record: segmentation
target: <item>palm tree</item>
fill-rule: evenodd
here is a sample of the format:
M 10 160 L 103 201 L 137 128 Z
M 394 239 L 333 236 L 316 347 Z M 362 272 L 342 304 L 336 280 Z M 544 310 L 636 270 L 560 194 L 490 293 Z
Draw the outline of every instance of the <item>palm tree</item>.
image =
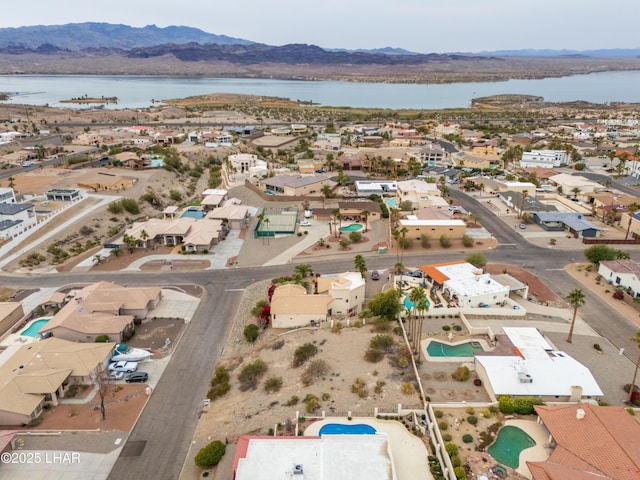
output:
M 407 227 L 403 227 L 400 229 L 400 233 L 402 238 L 402 251 L 400 255 L 400 262 L 404 261 L 403 260 L 403 253 L 406 247 L 407 247 L 406 238 L 406 233 L 409 231 Z
M 270 236 L 269 227 L 270 219 L 267 217 L 265 217 L 263 221 L 267 235 L 267 245 L 271 244 L 270 243 Z
M 418 335 L 416 336 L 416 340 L 415 351 L 418 352 L 419 350 L 419 345 L 422 331 L 423 327 L 424 317 L 425 313 L 429 311 L 429 303 L 427 299 L 425 294 L 418 302 L 416 306 L 417 309 L 420 313 L 420 322 L 418 330 Z M 419 354 L 417 358 L 420 358 Z
M 143 242 L 144 242 L 146 248 L 147 244 L 146 241 L 148 240 L 149 236 L 147 232 L 143 229 L 141 232 L 140 237 Z
M 528 195 L 528 191 L 524 189 L 521 193 L 521 204 L 519 210 L 518 219 L 522 218 L 524 211 L 526 203 L 526 199 Z
M 415 342 L 416 329 L 417 316 L 416 314 L 418 302 L 423 298 L 425 298 L 425 290 L 421 287 L 413 287 L 409 294 L 408 298 L 412 303 L 412 319 L 410 325 L 410 331 L 411 341 Z
M 297 273 L 295 273 L 291 278 L 292 283 L 302 286 L 308 291 L 310 284 L 301 274 Z
M 365 234 L 368 230 L 368 218 L 370 214 L 370 212 L 369 211 L 365 209 L 360 213 L 361 217 L 364 217 L 365 221 L 365 228 L 364 232 Z
M 9 176 L 8 178 L 9 184 L 8 182 L 8 187 L 12 189 L 15 187 L 15 180 L 13 176 Z
M 103 258 L 102 255 L 98 254 L 97 254 L 95 255 L 94 255 L 93 259 L 95 263 L 96 264 L 100 264 Z
M 397 274 L 399 275 L 404 269 L 404 265 L 400 262 L 399 261 L 394 264 L 394 269 L 396 273 Z
M 331 198 L 333 189 L 330 185 L 323 185 L 321 189 L 321 193 L 323 197 L 323 209 L 325 206 L 325 200 L 329 198 Z
M 634 387 L 637 377 L 638 371 L 640 367 L 640 353 L 636 362 L 632 381 L 630 385 L 629 396 L 629 402 L 631 402 L 633 395 L 634 391 Z M 632 339 L 631 339 L 637 346 L 640 350 L 640 329 Z
M 629 235 L 632 222 L 634 215 L 640 208 L 640 207 L 637 203 L 633 202 L 627 206 L 627 210 L 629 215 L 629 221 L 627 227 L 625 238 L 625 240 L 627 240 Z
M 577 313 L 579 307 L 585 304 L 585 295 L 581 289 L 573 289 L 566 297 L 569 303 L 573 308 L 573 314 L 570 328 L 567 340 L 568 343 L 572 343 L 572 337 L 576 319 Z
M 359 254 L 355 256 L 354 261 L 354 266 L 356 271 L 358 271 L 361 275 L 363 279 L 367 276 L 366 275 L 367 269 L 365 260 L 363 256 Z
M 393 230 L 392 235 L 395 241 L 396 245 L 396 258 L 397 264 L 400 263 L 400 252 L 399 254 L 400 243 L 399 238 L 400 240 L 400 232 L 397 230 Z
M 339 226 L 337 230 L 336 231 L 336 235 L 337 237 L 340 231 L 341 233 L 342 224 L 342 220 L 344 220 L 344 216 L 342 213 L 338 212 L 335 216 L 337 221 L 339 222 Z
M 305 278 L 312 274 L 312 267 L 308 264 L 299 264 L 295 266 L 294 270 L 295 274 L 298 274 L 302 276 L 302 278 Z

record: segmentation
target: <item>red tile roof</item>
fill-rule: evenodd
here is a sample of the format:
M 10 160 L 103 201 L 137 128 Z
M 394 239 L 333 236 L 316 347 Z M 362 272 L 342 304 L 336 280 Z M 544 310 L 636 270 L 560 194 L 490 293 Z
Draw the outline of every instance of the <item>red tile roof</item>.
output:
M 602 407 L 582 404 L 562 406 L 541 406 L 535 407 L 540 418 L 550 433 L 557 446 L 547 462 L 532 462 L 528 464 L 535 480 L 591 479 L 596 477 L 615 480 L 640 480 L 640 425 L 626 411 L 623 407 Z M 584 418 L 577 419 L 577 409 L 584 410 Z

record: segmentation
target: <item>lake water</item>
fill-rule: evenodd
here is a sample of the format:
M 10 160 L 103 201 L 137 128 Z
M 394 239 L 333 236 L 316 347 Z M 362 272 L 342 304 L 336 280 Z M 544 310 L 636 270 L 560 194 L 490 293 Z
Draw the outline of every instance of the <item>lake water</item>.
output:
M 86 95 L 90 97 L 118 97 L 119 103 L 105 106 L 105 108 L 144 108 L 152 105 L 151 99 L 161 100 L 216 93 L 232 93 L 282 97 L 294 100 L 312 101 L 325 106 L 338 106 L 404 109 L 436 109 L 469 107 L 472 98 L 501 94 L 522 94 L 542 96 L 545 100 L 553 102 L 582 100 L 596 103 L 615 102 L 640 103 L 640 71 L 608 72 L 534 80 L 513 80 L 498 82 L 461 83 L 441 85 L 358 83 L 331 81 L 299 81 L 264 79 L 236 79 L 140 76 L 0 76 L 0 92 L 21 93 L 9 99 L 8 103 L 59 106 L 74 106 L 70 104 L 59 104 L 61 100 Z

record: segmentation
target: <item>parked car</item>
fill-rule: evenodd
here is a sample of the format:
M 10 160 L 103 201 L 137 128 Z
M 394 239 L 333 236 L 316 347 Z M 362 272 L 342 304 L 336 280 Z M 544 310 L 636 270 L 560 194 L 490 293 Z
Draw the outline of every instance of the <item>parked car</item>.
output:
M 321 174 L 326 173 L 327 169 L 323 167 L 323 168 L 316 170 L 316 173 Z
M 374 280 L 379 280 L 380 278 L 379 272 L 377 271 L 372 271 L 371 275 L 371 279 Z
M 136 371 L 138 367 L 138 362 L 122 361 L 110 363 L 108 367 L 109 371 L 114 371 L 127 373 L 131 373 Z
M 300 226 L 305 227 L 309 227 L 313 224 L 310 221 L 304 220 L 300 222 Z
M 113 380 L 120 380 L 124 378 L 124 372 L 120 371 L 117 371 L 113 370 L 115 371 L 110 371 L 108 375 L 108 379 Z
M 423 276 L 423 272 L 420 270 L 415 270 L 410 273 L 410 276 L 416 278 L 422 278 Z
M 144 383 L 148 381 L 149 376 L 147 372 L 144 372 L 140 371 L 138 372 L 132 373 L 126 376 L 125 381 L 128 383 Z
M 524 223 L 520 223 L 522 224 L 519 224 L 519 228 L 522 229 L 526 229 L 526 225 Z

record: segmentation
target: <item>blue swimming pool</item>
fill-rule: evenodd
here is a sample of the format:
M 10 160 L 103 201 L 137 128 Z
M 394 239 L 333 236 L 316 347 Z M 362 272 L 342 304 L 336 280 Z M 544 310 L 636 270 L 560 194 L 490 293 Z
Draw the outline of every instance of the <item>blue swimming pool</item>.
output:
M 369 435 L 377 433 L 376 432 L 375 428 L 369 425 L 363 424 L 348 424 L 350 425 L 343 424 L 331 423 L 325 425 L 320 428 L 319 434 L 322 435 L 327 434 L 331 435 L 344 434 L 365 434 Z
M 515 469 L 519 467 L 520 462 L 519 458 L 522 451 L 528 448 L 535 446 L 536 442 L 525 432 L 520 428 L 513 426 L 504 426 L 498 433 L 496 441 L 488 449 L 488 453 L 497 461 Z
M 198 220 L 202 219 L 206 216 L 205 212 L 199 209 L 191 207 L 186 210 L 181 216 L 183 218 L 193 218 Z
M 427 345 L 427 354 L 431 357 L 474 357 L 475 353 L 484 352 L 484 349 L 480 343 L 475 341 L 470 341 L 455 345 L 452 345 L 433 340 Z
M 398 207 L 398 200 L 394 198 L 386 198 L 385 201 L 386 205 L 389 207 L 395 208 Z
M 45 318 L 34 321 L 27 328 L 20 333 L 20 335 L 25 336 L 33 337 L 35 338 L 39 337 L 39 332 L 50 319 Z
M 164 160 L 162 159 L 152 159 L 150 162 L 150 166 L 155 168 L 159 168 L 164 166 Z
M 403 303 L 406 309 L 410 311 L 412 310 L 414 305 L 412 301 L 410 300 L 409 300 L 408 296 L 405 296 Z M 428 299 L 426 301 L 427 308 L 429 308 L 430 307 L 430 303 Z

